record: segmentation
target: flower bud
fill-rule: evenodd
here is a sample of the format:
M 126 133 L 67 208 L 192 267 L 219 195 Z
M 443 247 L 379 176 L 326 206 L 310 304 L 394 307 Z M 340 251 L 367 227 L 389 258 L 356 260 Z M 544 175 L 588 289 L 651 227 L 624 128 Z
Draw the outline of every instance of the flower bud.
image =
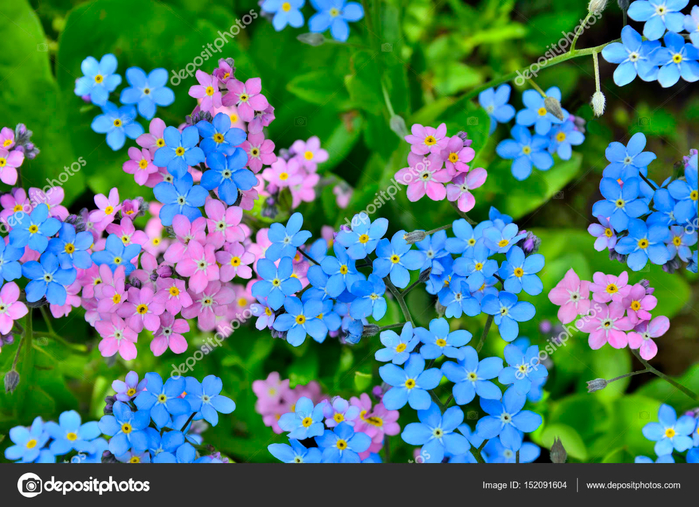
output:
M 113 413 L 113 406 L 116 401 L 116 396 L 113 395 L 105 397 L 105 406 L 103 411 L 105 416 L 106 415 L 112 415 Z
M 662 266 L 662 269 L 668 273 L 673 274 L 673 273 L 681 268 L 681 264 L 680 260 L 677 256 L 676 258 L 672 259 Z
M 537 252 L 541 244 L 541 240 L 531 231 L 527 231 L 526 237 L 520 241 L 519 246 L 524 251 L 525 255 L 529 255 Z M 525 232 L 524 230 L 520 232 Z
M 157 275 L 162 278 L 171 278 L 173 274 L 173 271 L 172 266 L 170 266 L 166 264 L 161 264 L 156 270 Z
M 435 304 L 435 310 L 439 316 L 440 317 L 441 317 L 445 314 L 446 308 L 447 307 L 443 306 L 438 299 Z
M 465 147 L 470 147 L 473 141 L 470 139 L 468 139 L 468 135 L 466 131 L 461 131 L 456 134 L 463 142 Z
M 395 133 L 402 139 L 409 134 L 406 124 L 405 120 L 401 116 L 397 115 L 393 115 L 390 119 L 389 124 L 391 130 Z
M 630 0 L 617 0 L 617 3 L 622 12 L 626 12 L 628 9 L 630 4 Z
M 608 384 L 606 380 L 602 378 L 598 378 L 590 381 L 587 381 L 588 393 L 591 393 L 604 389 L 607 385 Z
M 607 4 L 607 0 L 590 0 L 588 7 L 589 13 L 594 14 L 601 14 L 605 9 Z
M 119 463 L 119 462 L 116 458 L 111 452 L 107 451 L 105 451 L 102 456 L 101 461 L 103 463 Z
M 557 118 L 562 121 L 566 119 L 565 118 L 560 102 L 556 99 L 552 97 L 546 95 L 544 102 L 545 107 L 547 111 Z
M 419 273 L 418 282 L 420 283 L 424 283 L 429 280 L 431 273 L 432 268 L 429 268 Z
M 606 99 L 604 94 L 600 91 L 596 91 L 593 95 L 591 101 L 591 106 L 593 110 L 594 115 L 599 117 L 603 115 L 605 109 Z
M 552 463 L 565 463 L 567 459 L 567 453 L 560 439 L 559 438 L 555 438 L 550 450 L 550 458 Z
M 31 302 L 27 301 L 26 304 L 29 308 L 38 308 L 47 305 L 48 303 L 45 296 L 39 300 L 35 302 Z
M 315 47 L 319 46 L 325 43 L 326 39 L 321 33 L 312 33 L 304 33 L 297 36 L 297 39 L 301 42 L 309 45 Z
M 6 374 L 4 378 L 4 384 L 6 393 L 13 393 L 17 387 L 20 381 L 20 377 L 17 371 L 13 369 Z
M 426 235 L 425 231 L 417 230 L 404 234 L 404 239 L 408 245 L 416 243 L 425 239 Z
M 380 326 L 373 324 L 367 324 L 363 326 L 362 338 L 363 337 L 370 337 L 374 336 L 378 334 L 380 330 Z

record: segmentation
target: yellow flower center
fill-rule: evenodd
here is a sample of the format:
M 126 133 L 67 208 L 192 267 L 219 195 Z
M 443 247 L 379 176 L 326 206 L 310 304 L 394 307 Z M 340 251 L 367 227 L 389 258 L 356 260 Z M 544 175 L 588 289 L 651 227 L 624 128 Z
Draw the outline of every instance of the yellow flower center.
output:
M 334 414 L 333 418 L 335 422 L 340 423 L 344 421 L 344 415 L 341 413 L 338 413 Z
M 313 420 L 311 417 L 307 417 L 302 420 L 302 425 L 307 428 L 311 426 L 313 424 Z
M 343 450 L 347 448 L 348 446 L 347 442 L 346 441 L 342 439 L 338 439 L 336 443 L 336 446 L 338 450 Z
M 681 246 L 682 240 L 683 239 L 679 236 L 675 236 L 672 241 L 673 245 L 674 245 L 677 247 Z
M 611 238 L 613 236 L 613 232 L 611 228 L 606 228 L 604 233 L 606 237 Z
M 39 228 L 37 225 L 33 224 L 28 228 L 29 232 L 33 234 L 38 232 Z
M 161 147 L 165 146 L 165 142 L 163 138 L 160 138 L 156 140 L 156 146 Z
M 690 199 L 696 201 L 699 199 L 699 191 L 695 190 L 693 190 L 690 194 Z
M 281 7 L 284 12 L 289 12 L 291 9 L 291 4 L 288 2 L 284 2 Z
M 683 58 L 681 54 L 677 53 L 675 54 L 674 54 L 672 59 L 674 63 L 678 64 L 682 62 L 683 60 Z
M 118 118 L 113 120 L 113 125 L 118 128 L 122 126 L 122 122 L 121 119 Z
M 94 81 L 98 84 L 99 84 L 103 82 L 104 78 L 102 75 L 98 74 L 96 76 L 95 74 Z
M 13 140 L 11 139 L 6 139 L 3 143 L 3 147 L 6 148 L 12 144 L 13 142 Z
M 405 386 L 407 389 L 411 389 L 415 387 L 416 385 L 416 383 L 414 379 L 409 379 L 405 381 Z
M 566 138 L 566 134 L 563 132 L 559 132 L 556 136 L 556 140 L 559 142 L 563 142 Z
M 396 350 L 397 353 L 401 353 L 405 351 L 407 347 L 408 346 L 404 343 L 401 343 L 397 345 L 395 350 Z
M 32 449 L 37 446 L 38 441 L 34 439 L 30 439 L 26 444 L 26 448 L 28 449 Z
M 143 315 L 147 313 L 148 311 L 148 306 L 144 304 L 141 304 L 137 306 L 136 310 L 138 314 Z
M 140 463 L 141 461 L 139 457 L 137 456 L 132 456 L 129 461 L 129 463 L 136 464 Z
M 547 113 L 547 111 L 545 107 L 541 107 L 537 110 L 539 116 L 545 116 Z
M 222 134 L 218 133 L 217 133 L 215 134 L 214 134 L 213 138 L 216 143 L 221 143 L 224 141 L 224 137 Z
M 241 264 L 241 261 L 239 257 L 235 256 L 233 256 L 230 261 L 231 266 L 237 267 L 238 266 Z
M 73 441 L 77 440 L 78 436 L 77 434 L 73 432 L 69 432 L 66 436 L 67 439 L 71 441 Z
M 346 265 L 342 265 L 340 268 L 340 273 L 344 275 L 348 273 L 348 267 Z
M 527 155 L 531 154 L 531 147 L 527 146 L 525 146 L 522 148 L 523 154 Z
M 110 205 L 105 208 L 104 212 L 106 215 L 110 215 L 114 212 L 114 208 Z
M 287 172 L 282 172 L 281 174 L 280 172 L 279 178 L 281 181 L 285 181 L 287 180 L 289 176 Z
M 638 241 L 638 244 L 639 248 L 644 249 L 646 249 L 649 245 L 649 243 L 647 239 L 642 239 Z
M 450 152 L 448 159 L 450 162 L 455 163 L 459 160 L 459 157 L 457 153 L 452 152 L 451 154 Z
M 426 137 L 424 141 L 425 145 L 431 146 L 436 144 L 437 142 L 436 138 L 434 136 L 430 135 Z
M 304 153 L 304 157 L 305 159 L 310 161 L 311 160 L 315 157 L 314 156 L 313 152 L 309 151 L 307 151 Z
M 178 147 L 177 149 L 176 147 L 175 154 L 178 156 L 183 156 L 185 152 L 185 149 L 182 147 Z
M 665 436 L 668 438 L 672 438 L 674 437 L 676 433 L 674 429 L 675 428 L 667 428 L 665 431 Z
M 502 248 L 503 247 L 507 246 L 509 244 L 509 240 L 505 239 L 503 239 L 498 242 L 498 246 Z
M 296 316 L 295 320 L 297 324 L 302 325 L 305 323 L 306 319 L 304 315 L 301 314 Z
M 631 305 L 630 305 L 632 310 L 636 311 L 640 310 L 641 307 L 641 303 L 638 301 L 632 301 Z
M 239 307 L 243 307 L 247 305 L 247 301 L 245 298 L 241 297 L 242 298 L 239 298 L 237 302 Z
M 130 397 L 134 396 L 136 393 L 136 389 L 134 388 L 129 388 L 126 394 Z
M 139 162 L 139 168 L 142 170 L 146 169 L 148 165 L 148 161 L 145 159 L 141 159 Z
M 66 253 L 70 254 L 74 253 L 75 249 L 75 246 L 71 243 L 66 243 L 64 249 Z
M 205 90 L 205 92 L 207 96 L 213 96 L 215 92 L 214 88 L 212 86 L 208 86 Z
M 132 426 L 128 423 L 123 423 L 121 427 L 121 430 L 124 434 L 128 434 L 132 432 Z
M 363 244 L 366 244 L 369 240 L 370 239 L 368 235 L 367 234 L 363 234 L 359 236 L 359 242 Z
M 618 287 L 614 284 L 609 284 L 606 289 L 606 292 L 610 294 L 615 294 L 617 291 L 618 293 Z
M 393 264 L 399 263 L 400 262 L 400 258 L 398 255 L 394 254 L 395 255 L 392 255 L 390 259 Z
M 436 345 L 440 347 L 444 347 L 447 345 L 447 341 L 445 339 L 441 338 L 436 341 Z
M 113 303 L 115 304 L 119 304 L 121 301 L 121 296 L 119 293 L 115 293 L 112 298 Z
M 18 204 L 14 206 L 13 211 L 15 213 L 23 210 L 23 206 L 22 204 Z

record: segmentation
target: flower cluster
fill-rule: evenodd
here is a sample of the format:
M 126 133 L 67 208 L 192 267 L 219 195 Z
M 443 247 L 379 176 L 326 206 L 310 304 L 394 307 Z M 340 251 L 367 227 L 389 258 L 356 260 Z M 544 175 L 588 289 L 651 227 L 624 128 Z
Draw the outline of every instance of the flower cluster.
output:
M 609 250 L 610 257 L 626 263 L 634 272 L 643 269 L 649 261 L 653 264 L 660 265 L 668 272 L 673 272 L 681 266 L 681 261 L 687 264 L 687 269 L 697 272 L 697 250 L 690 248 L 696 245 L 698 224 L 697 207 L 699 192 L 697 188 L 697 150 L 693 150 L 684 160 L 684 176 L 680 178 L 669 178 L 660 185 L 648 178 L 648 165 L 657 157 L 653 152 L 645 151 L 646 139 L 642 133 L 636 133 L 629 141 L 627 146 L 613 141 L 606 150 L 606 157 L 610 163 L 605 169 L 600 184 L 600 189 L 603 199 L 594 204 L 592 211 L 599 223 L 590 225 L 588 231 L 596 238 L 594 246 L 597 251 Z
M 107 397 L 104 416 L 97 422 L 92 421 L 83 424 L 77 412 L 69 411 L 60 415 L 59 422 L 44 422 L 38 416 L 29 428 L 19 426 L 10 430 L 10 438 L 13 444 L 5 452 L 6 459 L 23 463 L 55 463 L 58 456 L 65 456 L 64 462 L 79 463 L 121 462 L 128 463 L 220 463 L 229 462 L 218 453 L 203 456 L 200 452 L 202 440 L 200 433 L 206 429 L 206 423 L 216 427 L 220 414 L 229 414 L 235 410 L 235 402 L 221 394 L 223 385 L 220 378 L 210 375 L 200 381 L 192 377 L 171 378 L 164 382 L 157 373 L 147 373 L 141 381 L 134 371 L 126 375 L 125 381 L 116 380 L 111 384 L 116 394 Z
M 675 85 L 681 78 L 688 82 L 696 82 L 699 78 L 699 10 L 699 6 L 694 5 L 689 15 L 679 12 L 688 5 L 688 0 L 636 0 L 628 7 L 628 15 L 633 21 L 644 22 L 643 37 L 632 27 L 628 25 L 621 30 L 621 42 L 614 42 L 604 47 L 601 55 L 609 62 L 618 65 L 613 76 L 615 83 L 619 86 L 624 86 L 632 82 L 637 76 L 645 82 L 658 81 L 661 86 L 666 88 Z M 692 42 L 687 42 L 682 34 L 686 31 Z
M 491 118 L 491 135 L 498 123 L 507 123 L 514 118 L 516 124 L 511 131 L 512 138 L 501 141 L 496 148 L 497 153 L 502 159 L 513 160 L 511 168 L 513 176 L 518 180 L 525 180 L 530 176 L 533 167 L 543 171 L 551 169 L 554 164 L 554 153 L 562 160 L 569 160 L 572 156 L 572 147 L 581 145 L 585 138 L 582 120 L 572 115 L 560 107 L 561 93 L 558 87 L 550 87 L 545 93 L 534 90 L 527 90 L 522 93 L 523 109 L 515 113 L 515 109 L 509 103 L 511 87 L 504 83 L 495 90 L 491 88 L 480 93 L 479 102 Z
M 411 146 L 411 150 L 407 158 L 408 167 L 399 170 L 395 176 L 397 182 L 407 186 L 407 197 L 413 203 L 426 195 L 431 200 L 440 201 L 446 198 L 463 212 L 470 211 L 475 205 L 475 198 L 470 191 L 483 185 L 487 177 L 486 169 L 472 168 L 467 164 L 475 158 L 475 150 L 471 147 L 472 141 L 468 139 L 465 131 L 451 137 L 447 136 L 447 124 L 442 124 L 435 128 L 414 124 L 411 128 L 411 134 L 404 137 Z
M 0 181 L 8 185 L 15 185 L 18 178 L 18 169 L 23 163 L 25 158 L 30 159 L 35 158 L 39 151 L 31 141 L 32 131 L 29 131 L 24 124 L 19 124 L 13 129 L 6 127 L 0 128 Z
M 348 22 L 356 22 L 364 18 L 364 10 L 360 3 L 343 0 L 311 0 L 310 2 L 316 12 L 308 21 L 309 30 L 313 33 L 323 33 L 329 29 L 333 38 L 338 41 L 345 42 L 349 36 L 349 27 Z M 304 17 L 301 12 L 306 0 L 263 0 L 261 4 L 262 14 L 270 18 L 276 31 L 280 31 L 288 25 L 300 29 L 304 24 Z
M 685 457 L 686 463 L 699 463 L 699 416 L 695 411 L 691 411 L 678 418 L 675 409 L 668 405 L 662 404 L 658 413 L 658 422 L 651 422 L 645 425 L 642 431 L 644 436 L 649 440 L 655 443 L 654 450 L 657 456 L 656 460 L 646 456 L 638 456 L 634 459 L 636 463 L 674 463 L 673 451 L 680 453 L 688 451 Z
M 575 324 L 580 330 L 589 334 L 589 346 L 596 351 L 607 343 L 618 349 L 626 347 L 638 351 L 644 360 L 650 360 L 657 354 L 658 348 L 654 340 L 664 335 L 670 327 L 669 319 L 663 315 L 653 318 L 651 311 L 657 306 L 657 299 L 653 294 L 654 290 L 647 281 L 643 280 L 633 285 L 629 284 L 629 277 L 626 271 L 617 276 L 596 272 L 592 282 L 581 280 L 572 268 L 570 269 L 556 287 L 549 292 L 549 300 L 559 307 L 558 316 L 563 324 L 570 323 L 578 317 L 583 317 Z
M 99 61 L 91 56 L 86 58 L 81 65 L 83 76 L 76 80 L 74 93 L 86 102 L 94 104 L 102 109 L 102 114 L 95 117 L 91 126 L 94 132 L 106 134 L 107 144 L 115 151 L 122 148 L 126 138 L 134 139 L 143 133 L 143 128 L 136 120 L 137 114 L 149 121 L 154 117 L 158 106 L 163 107 L 171 105 L 175 98 L 173 91 L 167 87 L 168 73 L 166 69 L 159 68 L 147 73 L 139 67 L 131 67 L 126 70 L 126 78 L 129 86 L 121 90 L 119 100 L 122 106 L 120 107 L 109 101 L 109 95 L 122 83 L 122 76 L 116 73 L 118 63 L 114 54 L 106 54 Z

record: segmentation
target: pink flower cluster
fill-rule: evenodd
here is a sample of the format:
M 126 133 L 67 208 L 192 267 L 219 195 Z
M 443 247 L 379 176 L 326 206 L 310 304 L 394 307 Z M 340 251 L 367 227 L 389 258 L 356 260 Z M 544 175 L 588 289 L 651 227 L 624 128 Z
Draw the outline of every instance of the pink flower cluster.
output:
M 399 170 L 394 177 L 398 182 L 407 186 L 407 198 L 413 202 L 425 196 L 435 201 L 447 200 L 455 202 L 461 212 L 470 211 L 475 205 L 475 198 L 470 191 L 483 185 L 487 177 L 487 170 L 480 168 L 473 169 L 467 164 L 475 158 L 475 151 L 470 146 L 472 141 L 468 140 L 465 132 L 461 132 L 454 136 L 448 138 L 446 124 L 443 123 L 436 128 L 414 124 L 411 128 L 411 134 L 404 137 L 411 146 L 411 151 L 407 157 L 408 167 Z
M 0 131 L 0 181 L 9 185 L 14 185 L 17 181 L 18 176 L 17 169 L 23 164 L 25 157 L 24 151 L 17 145 L 15 137 L 15 132 L 11 129 L 7 127 L 3 127 Z
M 628 346 L 632 349 L 638 349 L 643 360 L 651 360 L 657 353 L 658 349 L 654 339 L 664 335 L 670 326 L 669 319 L 664 316 L 653 318 L 650 312 L 657 306 L 657 299 L 653 294 L 654 290 L 645 280 L 630 286 L 626 271 L 617 276 L 596 272 L 592 282 L 581 280 L 574 270 L 570 269 L 565 276 L 549 294 L 550 301 L 559 307 L 558 316 L 563 324 L 568 324 L 580 316 L 576 326 L 582 331 L 590 334 L 589 339 L 590 348 L 597 350 L 607 343 L 618 349 Z
M 266 379 L 253 382 L 253 390 L 258 398 L 255 407 L 256 411 L 261 414 L 265 425 L 272 428 L 275 433 L 280 434 L 284 431 L 278 426 L 278 421 L 282 415 L 294 411 L 294 403 L 303 396 L 312 400 L 314 404 L 324 402 L 325 427 L 332 428 L 343 422 L 353 426 L 356 432 L 366 433 L 373 440 L 368 450 L 360 454 L 360 459 L 365 459 L 372 453 L 377 453 L 383 448 L 385 435 L 393 436 L 400 433 L 400 427 L 398 423 L 399 412 L 395 410 L 387 410 L 381 401 L 374 404 L 370 396 L 364 392 L 360 397 L 353 397 L 348 401 L 338 396 L 331 399 L 322 393 L 319 384 L 312 382 L 305 386 L 298 386 L 293 389 L 289 388 L 289 379 L 282 380 L 278 372 L 272 372 Z

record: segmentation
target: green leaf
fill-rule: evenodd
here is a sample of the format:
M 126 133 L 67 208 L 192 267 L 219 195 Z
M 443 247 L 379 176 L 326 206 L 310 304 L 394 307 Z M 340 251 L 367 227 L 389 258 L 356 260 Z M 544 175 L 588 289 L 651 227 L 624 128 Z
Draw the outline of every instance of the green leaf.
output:
M 553 424 L 551 425 L 546 425 L 543 430 L 538 436 L 534 436 L 536 443 L 547 448 L 551 447 L 555 438 L 559 438 L 567 453 L 572 458 L 582 461 L 586 460 L 588 456 L 588 452 L 584 441 L 575 429 L 564 424 Z
M 340 110 L 344 110 L 352 106 L 348 92 L 343 85 L 342 78 L 335 78 L 324 69 L 295 76 L 287 85 L 287 90 L 307 102 L 329 108 Z
M 361 109 L 371 113 L 385 110 L 386 107 L 384 101 L 380 78 L 380 69 L 375 57 L 367 51 L 362 50 L 354 54 L 351 59 L 351 73 L 345 77 L 345 85 L 354 104 Z

